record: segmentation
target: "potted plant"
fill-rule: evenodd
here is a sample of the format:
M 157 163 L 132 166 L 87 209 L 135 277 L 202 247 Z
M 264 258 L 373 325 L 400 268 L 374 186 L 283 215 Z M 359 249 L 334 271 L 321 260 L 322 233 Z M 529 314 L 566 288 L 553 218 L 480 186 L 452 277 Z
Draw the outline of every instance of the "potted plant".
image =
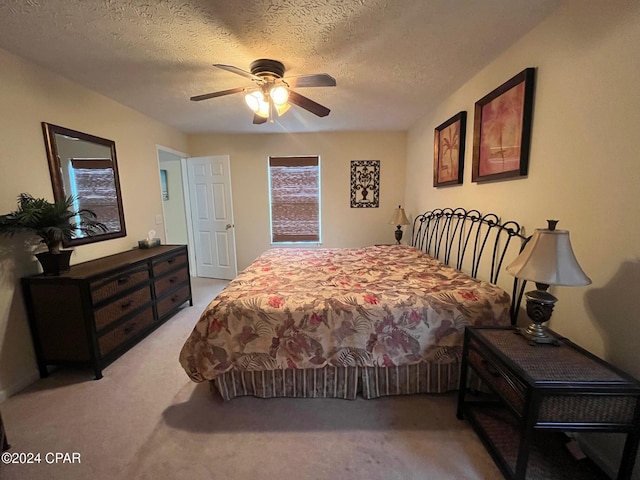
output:
M 98 221 L 95 212 L 87 209 L 75 209 L 73 196 L 52 203 L 42 198 L 35 198 L 29 194 L 23 193 L 18 196 L 18 210 L 5 215 L 0 215 L 0 235 L 12 236 L 18 233 L 33 233 L 41 238 L 41 242 L 47 246 L 48 251 L 35 254 L 41 264 L 45 275 L 56 275 L 69 270 L 69 261 L 72 250 L 62 250 L 63 243 L 74 238 L 79 234 L 91 235 L 107 231 L 107 226 Z

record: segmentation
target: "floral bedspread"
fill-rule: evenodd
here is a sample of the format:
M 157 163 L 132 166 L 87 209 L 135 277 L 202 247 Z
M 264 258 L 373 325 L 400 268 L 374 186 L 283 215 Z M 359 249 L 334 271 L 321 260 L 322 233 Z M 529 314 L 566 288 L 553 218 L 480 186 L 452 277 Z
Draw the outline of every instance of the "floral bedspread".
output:
M 231 370 L 268 370 L 288 368 L 321 368 L 327 365 L 342 366 L 389 366 L 418 363 L 423 360 L 433 360 L 434 353 L 446 346 L 457 348 L 462 345 L 464 325 L 508 325 L 510 297 L 504 290 L 490 283 L 476 280 L 409 246 L 397 245 L 359 248 L 322 249 L 276 248 L 267 251 L 232 281 L 207 307 L 181 350 L 180 362 L 191 379 L 197 382 L 214 379 L 218 374 Z

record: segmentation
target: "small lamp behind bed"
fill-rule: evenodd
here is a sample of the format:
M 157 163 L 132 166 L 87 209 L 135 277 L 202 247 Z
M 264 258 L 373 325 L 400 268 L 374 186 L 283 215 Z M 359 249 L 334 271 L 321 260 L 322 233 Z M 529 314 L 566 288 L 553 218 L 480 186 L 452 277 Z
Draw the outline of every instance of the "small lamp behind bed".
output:
M 548 220 L 548 229 L 537 229 L 518 257 L 511 264 L 506 267 L 507 272 L 520 279 L 535 282 L 537 290 L 525 293 L 527 300 L 526 307 L 527 313 L 532 322 L 527 328 L 520 329 L 519 333 L 528 338 L 532 345 L 539 343 L 552 343 L 557 345 L 558 341 L 541 325 L 551 318 L 552 311 L 557 298 L 546 291 L 550 285 L 571 286 L 583 286 L 588 285 L 592 282 L 579 265 L 573 252 L 569 237 L 569 232 L 565 230 L 555 230 L 557 220 Z
M 402 240 L 403 232 L 401 226 L 405 225 L 409 225 L 410 222 L 406 216 L 404 209 L 399 205 L 395 211 L 393 216 L 389 222 L 389 224 L 398 226 L 397 227 L 394 233 L 395 235 L 396 243 L 400 245 L 401 238 Z

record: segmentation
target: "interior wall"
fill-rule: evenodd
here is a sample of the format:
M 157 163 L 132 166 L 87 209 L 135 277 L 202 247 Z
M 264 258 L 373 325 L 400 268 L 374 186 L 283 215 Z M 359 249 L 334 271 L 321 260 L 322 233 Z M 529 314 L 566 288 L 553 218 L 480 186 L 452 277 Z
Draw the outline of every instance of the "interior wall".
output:
M 239 271 L 244 268 L 263 252 L 271 247 L 269 216 L 268 170 L 267 161 L 270 156 L 319 155 L 321 159 L 321 189 L 322 201 L 321 222 L 323 247 L 349 247 L 371 245 L 378 243 L 396 243 L 393 234 L 395 227 L 388 224 L 393 212 L 404 196 L 405 178 L 406 136 L 404 132 L 330 132 L 326 133 L 300 134 L 210 135 L 194 135 L 189 137 L 189 151 L 193 156 L 224 155 L 230 156 L 237 257 Z M 379 208 L 350 208 L 350 170 L 351 160 L 381 160 Z
M 640 150 L 637 133 L 640 123 L 640 96 L 636 93 L 640 72 L 640 42 L 640 3 L 622 0 L 585 2 L 570 0 L 425 117 L 410 130 L 408 138 L 407 185 L 405 200 L 411 215 L 426 209 L 449 206 L 473 207 L 521 222 L 530 234 L 546 225 L 546 219 L 559 219 L 558 228 L 569 229 L 576 257 L 593 282 L 589 287 L 559 287 L 550 289 L 559 299 L 550 324 L 552 328 L 636 377 L 640 377 L 640 365 L 638 352 L 640 297 L 637 292 L 640 285 L 640 208 L 638 189 L 640 182 Z M 478 184 L 471 181 L 474 103 L 515 74 L 530 66 L 537 68 L 529 173 L 526 178 Z M 461 110 L 468 111 L 464 181 L 461 186 L 439 188 L 423 187 L 432 177 L 434 128 Z M 614 470 L 621 444 L 598 437 L 588 438 Z M 640 478 L 637 466 L 635 478 Z
M 186 151 L 187 140 L 184 134 L 140 114 L 109 99 L 40 68 L 33 64 L 0 49 L 0 166 L 0 213 L 4 214 L 17 209 L 17 195 L 24 192 L 53 201 L 53 195 L 41 125 L 43 121 L 102 137 L 115 140 L 127 233 L 126 237 L 76 247 L 71 260 L 73 264 L 133 248 L 153 228 L 162 233 L 162 225 L 157 226 L 155 222 L 156 215 L 162 215 L 159 175 L 148 175 L 158 170 L 156 144 L 166 145 L 181 151 Z M 41 248 L 33 237 L 0 237 L 0 400 L 30 383 L 37 377 L 37 370 L 19 283 L 20 277 L 38 273 L 40 269 L 32 253 L 35 248 Z

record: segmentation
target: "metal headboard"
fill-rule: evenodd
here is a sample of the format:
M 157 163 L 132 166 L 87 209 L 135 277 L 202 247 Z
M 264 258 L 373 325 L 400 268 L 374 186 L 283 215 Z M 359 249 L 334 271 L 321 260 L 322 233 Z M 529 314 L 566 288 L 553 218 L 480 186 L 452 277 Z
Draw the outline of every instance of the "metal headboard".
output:
M 496 285 L 509 247 L 516 249 L 515 254 L 520 252 L 528 240 L 522 233 L 522 227 L 515 221 L 500 222 L 500 218 L 495 214 L 482 214 L 476 210 L 466 210 L 462 208 L 433 209 L 414 218 L 411 245 L 421 250 L 448 265 L 471 274 L 473 278 L 478 278 L 479 272 L 488 277 L 488 281 Z M 514 278 L 510 311 L 511 324 L 515 325 L 526 282 Z

